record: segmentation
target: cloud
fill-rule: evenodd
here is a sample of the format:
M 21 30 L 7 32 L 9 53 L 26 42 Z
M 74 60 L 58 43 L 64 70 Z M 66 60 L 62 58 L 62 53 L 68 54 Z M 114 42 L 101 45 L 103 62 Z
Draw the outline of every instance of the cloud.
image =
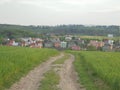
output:
M 22 22 L 26 24 L 31 22 L 32 23 L 34 24 L 39 23 L 47 24 L 56 23 L 82 23 L 103 23 L 107 21 L 110 21 L 110 23 L 115 23 L 115 21 L 118 22 L 120 22 L 116 20 L 118 20 L 120 16 L 120 0 L 0 0 L 0 11 L 1 13 L 0 18 L 3 22 L 7 22 L 7 21 L 11 22 L 22 23 Z
M 118 0 L 1 0 L 0 3 L 13 3 L 22 4 L 29 5 L 40 8 L 44 8 L 55 11 L 60 12 L 110 12 L 116 10 L 120 10 L 120 4 L 119 6 L 120 1 Z
M 12 0 L 0 0 L 0 4 L 7 3 L 5 2 L 10 2 Z
M 27 4 L 35 6 L 40 7 L 46 8 L 54 11 L 63 12 L 110 12 L 115 10 L 119 10 L 120 8 L 120 6 L 118 2 L 120 2 L 120 1 L 117 1 L 117 2 L 113 0 L 19 0 L 19 3 L 23 4 Z

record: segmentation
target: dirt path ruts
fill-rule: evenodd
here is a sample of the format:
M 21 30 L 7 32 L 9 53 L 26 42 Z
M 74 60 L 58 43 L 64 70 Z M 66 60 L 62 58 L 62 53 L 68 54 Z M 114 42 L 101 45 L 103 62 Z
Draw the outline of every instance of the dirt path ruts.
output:
M 44 73 L 48 71 L 50 68 L 51 70 L 51 66 L 52 62 L 53 62 L 58 59 L 64 56 L 63 54 L 60 55 L 55 57 L 49 58 L 51 59 L 43 63 L 37 67 L 33 70 L 28 73 L 28 75 L 22 78 L 21 79 L 20 81 L 12 85 L 10 89 L 7 90 L 37 90 L 39 86 L 39 85 Z
M 61 68 L 59 73 L 60 75 L 61 80 L 60 81 L 59 88 L 62 90 L 85 90 L 85 88 L 81 87 L 79 83 L 77 81 L 77 75 L 75 71 L 73 65 L 74 57 L 72 54 L 71 57 L 67 60 L 65 62 Z

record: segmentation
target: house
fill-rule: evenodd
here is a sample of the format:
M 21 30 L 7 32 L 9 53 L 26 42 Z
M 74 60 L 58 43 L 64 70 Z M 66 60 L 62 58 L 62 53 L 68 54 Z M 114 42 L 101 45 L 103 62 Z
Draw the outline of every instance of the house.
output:
M 61 42 L 61 48 L 67 48 L 67 42 L 63 42 L 65 41 Z
M 79 51 L 80 50 L 80 46 L 72 46 L 71 48 L 72 50 L 76 50 Z
M 98 47 L 96 48 L 100 47 L 103 47 L 104 46 L 104 42 L 100 41 L 99 43 L 98 41 Z
M 51 48 L 55 45 L 50 41 L 44 41 L 43 46 L 46 48 Z
M 102 47 L 104 46 L 104 42 L 95 40 L 90 40 L 89 44 L 87 45 L 89 46 L 93 46 L 97 48 Z
M 74 40 L 74 44 L 75 43 L 80 46 L 80 45 L 84 45 L 85 44 L 84 40 Z
M 54 42 L 54 47 L 56 48 L 60 48 L 61 44 L 61 42 L 57 41 L 59 42 Z
M 21 46 L 29 46 L 32 42 L 33 44 L 32 38 L 21 38 Z
M 113 38 L 113 34 L 108 34 L 108 38 Z
M 72 42 L 68 42 L 68 48 L 71 48 L 72 46 L 76 46 L 76 43 L 71 41 Z
M 21 42 L 22 40 L 21 45 L 22 46 L 28 46 L 32 47 L 41 48 L 43 47 L 43 40 L 39 38 L 21 38 Z
M 18 42 L 15 42 L 15 40 L 9 40 L 8 44 L 6 45 L 11 46 L 18 46 Z
M 87 45 L 89 46 L 93 46 L 97 48 L 98 46 L 98 41 L 94 40 L 90 40 L 89 44 Z
M 106 45 L 102 47 L 102 50 L 105 51 L 112 51 L 112 47 L 110 45 Z
M 32 39 L 31 37 L 27 38 L 21 38 L 21 41 L 29 42 L 33 40 Z
M 102 51 L 112 51 L 113 49 L 113 42 L 115 41 L 107 39 L 106 39 L 102 40 L 104 41 L 104 45 L 102 49 L 104 50 Z
M 24 47 L 28 45 L 25 41 L 21 41 L 21 46 Z
M 71 41 L 72 40 L 72 36 L 70 35 L 66 35 L 65 40 L 67 41 Z
M 60 42 L 60 39 L 57 37 L 55 37 L 49 40 L 54 43 L 55 42 Z
M 35 48 L 42 48 L 43 46 L 43 42 L 41 41 L 36 41 L 35 43 L 31 43 L 30 46 L 30 47 Z
M 109 39 L 105 39 L 103 40 L 106 45 L 108 44 L 109 45 L 113 45 L 114 41 L 114 40 Z
M 113 42 L 115 41 L 112 40 L 108 40 L 108 44 L 113 46 Z
M 42 48 L 43 46 L 43 41 L 38 41 L 36 42 L 37 48 Z

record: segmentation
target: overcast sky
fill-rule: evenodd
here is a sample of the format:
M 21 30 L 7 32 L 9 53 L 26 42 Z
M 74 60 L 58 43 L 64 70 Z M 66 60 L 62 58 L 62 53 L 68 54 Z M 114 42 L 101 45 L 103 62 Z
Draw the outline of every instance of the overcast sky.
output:
M 12 24 L 31 25 L 49 25 L 66 24 L 75 24 L 100 25 L 120 25 L 120 0 L 0 0 L 0 23 L 3 24 Z

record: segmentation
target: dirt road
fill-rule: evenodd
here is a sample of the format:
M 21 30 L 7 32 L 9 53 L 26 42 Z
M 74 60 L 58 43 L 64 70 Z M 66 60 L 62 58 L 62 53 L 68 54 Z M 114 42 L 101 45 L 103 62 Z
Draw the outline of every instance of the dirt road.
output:
M 61 58 L 65 55 L 62 53 L 58 56 L 50 58 L 51 59 L 43 63 L 39 66 L 37 67 L 33 70 L 28 73 L 28 75 L 24 76 L 26 77 L 21 78 L 21 80 L 13 85 L 9 90 L 38 90 L 40 83 L 41 79 L 42 80 L 44 73 L 45 73 L 49 70 L 53 69 L 54 64 L 52 63 L 55 61 L 60 59 L 58 58 Z M 54 69 L 60 69 L 57 72 L 60 77 L 60 81 L 59 85 L 57 85 L 60 90 L 85 90 L 85 88 L 81 88 L 80 86 L 81 85 L 77 83 L 77 75 L 75 71 L 73 66 L 74 56 L 72 55 L 70 55 L 69 59 L 67 59 L 64 63 L 64 64 L 59 65 L 58 64 L 59 68 L 58 67 L 54 67 Z
M 66 60 L 61 69 L 59 73 L 61 78 L 59 86 L 61 90 L 85 90 L 85 88 L 81 88 L 80 85 L 79 83 L 78 85 L 77 78 L 78 80 L 77 75 L 75 71 L 73 66 L 74 56 L 72 55 L 69 56 L 71 57 L 67 60 Z
M 52 62 L 53 62 L 58 59 L 64 56 L 62 53 L 61 55 L 54 57 L 50 58 L 50 60 L 47 60 L 49 61 L 43 63 L 39 66 L 37 67 L 33 70 L 28 73 L 28 75 L 22 78 L 21 79 L 21 80 L 13 85 L 9 90 L 37 90 L 39 86 L 39 84 L 42 78 L 44 73 L 48 71 L 51 67 Z

